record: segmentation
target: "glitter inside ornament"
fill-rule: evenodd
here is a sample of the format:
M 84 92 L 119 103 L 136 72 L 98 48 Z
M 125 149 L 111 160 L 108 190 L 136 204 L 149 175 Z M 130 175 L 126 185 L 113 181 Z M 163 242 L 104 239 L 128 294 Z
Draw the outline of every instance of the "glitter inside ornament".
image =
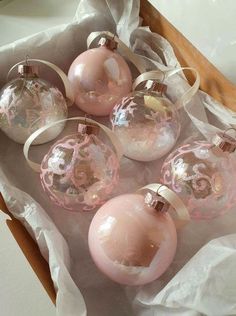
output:
M 162 168 L 162 181 L 178 194 L 186 205 L 192 218 L 197 219 L 208 219 L 213 218 L 226 212 L 231 208 L 235 200 L 234 196 L 235 182 L 235 158 L 227 152 L 223 152 L 221 149 L 206 141 L 195 141 L 191 144 L 186 144 L 176 150 L 169 155 L 165 161 Z
M 38 77 L 34 66 L 24 65 L 20 65 L 18 70 L 21 76 L 11 81 L 4 86 L 0 92 L 0 128 L 7 136 L 16 142 L 23 144 L 32 133 L 41 127 L 53 122 L 67 118 L 67 104 L 61 92 L 54 86 L 48 82 Z M 52 129 L 50 129 L 38 138 L 33 144 L 39 144 L 47 142 L 57 137 L 64 127 L 64 122 Z
M 102 116 L 109 115 L 112 109 L 119 99 L 131 91 L 132 83 L 132 77 L 128 66 L 124 59 L 120 55 L 112 50 L 116 47 L 111 45 L 114 41 L 113 40 L 100 42 L 101 47 L 87 50 L 76 58 L 69 69 L 68 77 L 72 84 L 75 94 L 75 102 L 78 107 L 87 113 L 98 116 Z
M 111 120 L 113 131 L 119 139 L 123 146 L 125 156 L 132 159 L 140 161 L 151 161 L 160 158 L 169 152 L 175 144 L 180 132 L 180 125 L 178 113 L 171 101 L 154 91 L 145 90 L 141 91 L 134 91 L 128 96 L 123 98 L 114 108 L 111 114 Z
M 91 223 L 89 231 L 89 248 L 94 261 L 100 270 L 110 278 L 118 283 L 130 285 L 140 285 L 148 283 L 158 278 L 168 267 L 172 261 L 175 254 L 177 243 L 176 230 L 173 221 L 168 213 L 164 211 L 158 211 L 155 206 L 159 205 L 154 196 L 150 192 L 146 195 L 139 193 L 121 195 L 110 200 L 101 207 L 95 215 Z
M 119 162 L 114 152 L 94 134 L 78 133 L 73 135 L 67 136 L 55 143 L 44 158 L 41 164 L 41 180 L 43 187 L 53 201 L 58 205 L 72 211 L 90 210 L 104 202 L 112 191 L 117 183 Z

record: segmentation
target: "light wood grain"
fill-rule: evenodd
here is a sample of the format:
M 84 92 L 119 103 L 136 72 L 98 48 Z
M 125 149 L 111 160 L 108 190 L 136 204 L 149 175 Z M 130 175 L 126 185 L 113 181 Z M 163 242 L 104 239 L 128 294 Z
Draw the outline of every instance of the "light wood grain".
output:
M 149 25 L 151 30 L 163 36 L 170 42 L 181 65 L 184 66 L 194 67 L 198 70 L 201 77 L 201 89 L 232 110 L 236 111 L 236 86 L 223 76 L 223 74 L 214 67 L 192 44 L 165 18 L 146 0 L 141 0 L 141 7 L 140 14 L 143 19 L 143 25 Z M 186 75 L 190 82 L 194 79 L 186 71 Z M 169 1 L 171 7 L 171 1 Z
M 48 264 L 44 258 L 43 258 L 37 245 L 20 222 L 12 216 L 12 214 L 8 211 L 2 196 L 0 192 L 0 210 L 6 213 L 11 219 L 7 220 L 7 224 L 11 232 L 18 244 L 36 274 L 43 285 L 49 296 L 55 305 L 56 296 L 52 280 L 51 280 L 49 268 Z

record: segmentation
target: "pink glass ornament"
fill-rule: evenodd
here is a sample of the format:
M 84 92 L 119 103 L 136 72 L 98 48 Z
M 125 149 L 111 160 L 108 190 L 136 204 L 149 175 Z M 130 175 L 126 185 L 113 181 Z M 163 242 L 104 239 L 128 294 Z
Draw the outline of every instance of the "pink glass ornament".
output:
M 91 223 L 89 231 L 89 248 L 93 259 L 100 270 L 110 278 L 118 283 L 130 285 L 142 285 L 153 281 L 163 274 L 171 263 L 175 254 L 177 243 L 176 230 L 173 221 L 168 213 L 164 211 L 157 211 L 150 202 L 150 195 L 145 195 L 136 193 L 138 194 L 125 194 L 114 198 L 105 203 L 98 211 L 95 215 Z
M 190 213 L 191 218 L 196 219 L 211 219 L 227 212 L 232 206 L 235 200 L 235 187 L 236 183 L 235 164 L 235 159 L 233 155 L 206 141 L 194 141 L 193 143 L 183 145 L 169 155 L 165 161 L 162 168 L 162 182 L 167 185 L 178 194 L 186 205 Z
M 61 92 L 50 83 L 38 77 L 36 67 L 29 65 L 20 65 L 18 70 L 20 75 L 19 78 L 14 79 L 5 85 L 0 92 L 0 128 L 7 136 L 16 142 L 23 144 L 32 133 L 43 126 L 56 121 L 64 119 L 67 117 L 67 104 Z M 49 141 L 57 137 L 64 128 L 64 124 L 63 123 L 52 129 L 50 129 L 37 139 L 33 144 L 41 144 Z
M 78 133 L 73 135 L 67 136 L 56 142 L 45 156 L 41 164 L 41 174 L 40 176 L 43 187 L 53 202 L 62 207 L 72 211 L 91 210 L 105 201 L 116 185 L 118 178 L 118 173 L 119 163 L 117 157 L 114 152 L 95 135 L 89 135 L 85 133 Z
M 135 91 L 123 98 L 116 105 L 111 113 L 111 120 L 113 131 L 119 139 L 123 146 L 125 156 L 132 159 L 140 161 L 151 161 L 161 158 L 169 152 L 175 144 L 180 132 L 180 123 L 177 110 L 170 100 L 155 91 L 145 90 L 140 91 Z
M 75 102 L 78 107 L 87 113 L 98 116 L 102 116 L 109 115 L 112 109 L 119 99 L 131 91 L 132 83 L 132 77 L 128 65 L 122 57 L 111 49 L 105 46 L 100 46 L 102 47 L 87 50 L 76 58 L 69 69 L 68 77 L 72 84 L 75 94 Z

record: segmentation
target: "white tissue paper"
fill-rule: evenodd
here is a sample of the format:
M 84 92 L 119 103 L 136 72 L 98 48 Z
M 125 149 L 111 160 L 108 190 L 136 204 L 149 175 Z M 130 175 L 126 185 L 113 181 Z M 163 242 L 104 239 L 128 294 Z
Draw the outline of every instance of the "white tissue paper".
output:
M 80 316 L 84 315 L 99 316 L 125 316 L 138 315 L 142 316 L 161 315 L 220 315 L 236 315 L 235 288 L 236 274 L 233 263 L 236 258 L 236 237 L 235 233 L 236 213 L 234 208 L 226 215 L 210 221 L 191 221 L 178 234 L 178 248 L 174 261 L 165 274 L 149 285 L 138 287 L 127 287 L 116 284 L 100 273 L 93 263 L 88 250 L 87 237 L 88 227 L 95 212 L 81 213 L 72 213 L 52 204 L 43 191 L 37 174 L 29 168 L 23 156 L 21 145 L 15 143 L 0 132 L 0 189 L 9 209 L 26 227 L 37 242 L 43 255 L 49 262 L 51 274 L 57 293 L 57 316 Z M 0 86 L 4 84 L 7 73 L 11 66 L 17 62 L 24 59 L 27 54 L 32 58 L 44 59 L 55 63 L 66 72 L 76 56 L 86 49 L 86 37 L 93 31 L 105 31 L 116 32 L 119 37 L 138 54 L 142 55 L 148 70 L 159 68 L 165 70 L 180 66 L 169 43 L 157 34 L 151 33 L 148 27 L 139 27 L 139 0 L 126 1 L 104 0 L 80 0 L 75 15 L 71 22 L 48 29 L 0 48 L 0 57 L 1 71 Z M 200 91 L 188 105 L 189 117 L 184 110 L 180 110 L 181 116 L 182 131 L 176 147 L 190 137 L 210 138 L 218 131 L 236 123 L 235 114 L 220 105 L 206 94 Z M 142 163 L 123 158 L 121 162 L 120 180 L 114 195 L 131 192 L 148 183 L 158 182 L 160 169 L 164 158 L 154 162 Z M 169 96 L 174 102 L 189 87 L 182 73 L 169 79 Z M 31 157 L 39 163 L 52 143 L 31 147 Z M 41 76 L 63 88 L 57 77 L 44 67 Z M 69 122 L 60 137 L 76 130 L 76 122 Z M 70 110 L 70 116 L 78 116 L 81 112 L 73 106 Z M 108 119 L 99 118 L 99 122 L 108 124 Z

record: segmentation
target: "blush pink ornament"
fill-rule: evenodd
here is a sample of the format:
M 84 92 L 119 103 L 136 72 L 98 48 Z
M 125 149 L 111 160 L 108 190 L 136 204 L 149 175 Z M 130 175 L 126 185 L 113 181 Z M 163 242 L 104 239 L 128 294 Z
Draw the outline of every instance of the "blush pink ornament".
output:
M 122 98 L 116 105 L 112 111 L 110 117 L 113 131 L 119 139 L 123 146 L 125 156 L 138 161 L 152 161 L 160 158 L 167 154 L 174 146 L 178 138 L 180 131 L 180 121 L 177 108 L 175 106 L 164 94 L 166 87 L 165 85 L 149 80 L 146 85 L 146 89 L 138 91 L 134 91 L 127 96 Z
M 104 116 L 109 115 L 112 109 L 119 99 L 126 95 L 131 91 L 132 83 L 132 76 L 129 68 L 123 57 L 114 51 L 117 45 L 113 39 L 103 38 L 99 41 L 100 47 L 98 48 L 90 49 L 84 52 L 77 57 L 72 64 L 69 70 L 68 77 L 73 87 L 75 95 L 75 102 L 78 107 L 87 113 L 97 116 Z
M 150 189 L 144 189 L 136 193 L 121 195 L 110 200 L 103 205 L 96 213 L 91 223 L 89 231 L 89 246 L 90 252 L 95 263 L 100 270 L 115 282 L 128 285 L 142 285 L 151 282 L 159 277 L 164 273 L 171 263 L 175 255 L 177 243 L 176 229 L 173 221 L 167 210 L 170 204 L 154 190 Z M 181 212 L 186 215 L 187 213 L 183 204 L 178 200 L 182 208 Z M 167 190 L 170 195 L 170 191 L 164 186 L 157 184 L 157 188 L 162 187 L 163 191 Z M 156 188 L 155 185 L 149 185 L 150 186 Z
M 213 138 L 213 142 L 203 141 L 195 141 L 189 144 L 185 144 L 177 149 L 168 156 L 164 163 L 161 171 L 163 183 L 167 185 L 180 196 L 186 205 L 190 213 L 191 218 L 196 219 L 211 219 L 227 212 L 235 203 L 235 198 L 236 176 L 235 172 L 236 164 L 235 154 L 231 154 L 236 150 L 236 139 L 224 133 L 220 133 Z

